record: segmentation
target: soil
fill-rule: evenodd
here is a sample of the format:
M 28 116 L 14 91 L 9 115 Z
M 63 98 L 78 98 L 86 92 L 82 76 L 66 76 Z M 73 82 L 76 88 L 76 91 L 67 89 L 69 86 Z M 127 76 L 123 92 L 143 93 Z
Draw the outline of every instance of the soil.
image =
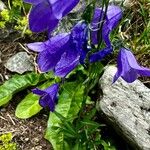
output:
M 44 139 L 44 134 L 46 127 L 48 117 L 49 116 L 42 113 L 41 113 L 30 119 L 25 120 L 21 119 L 17 119 L 15 116 L 15 109 L 14 104 L 13 106 L 12 103 L 7 106 L 9 107 L 2 108 L 0 111 L 0 134 L 11 133 L 12 133 L 13 137 L 13 143 L 14 141 L 17 145 L 17 149 L 20 150 L 52 150 L 52 148 L 49 142 Z
M 0 108 L 0 135 L 7 133 L 12 133 L 13 137 L 13 141 L 18 144 L 17 145 L 18 150 L 51 150 L 52 148 L 51 144 L 45 139 L 44 140 L 44 135 L 47 124 L 48 116 L 48 112 L 46 115 L 45 112 L 41 112 L 32 118 L 30 119 L 22 120 L 24 119 L 19 119 L 15 117 L 15 109 L 20 100 L 25 96 L 26 91 L 23 91 L 15 96 L 9 104 L 9 105 L 3 108 Z M 21 38 L 19 38 L 13 35 L 14 36 L 10 36 L 5 39 L 3 39 L 3 42 L 0 38 L 0 85 L 6 80 L 8 80 L 14 73 L 11 72 L 7 70 L 4 66 L 4 65 L 8 59 L 9 58 L 18 52 L 23 51 L 25 51 L 20 44 L 21 43 L 22 44 L 31 42 L 35 41 L 37 36 L 35 35 L 32 39 L 29 37 L 25 39 Z M 42 34 L 42 38 L 44 37 Z

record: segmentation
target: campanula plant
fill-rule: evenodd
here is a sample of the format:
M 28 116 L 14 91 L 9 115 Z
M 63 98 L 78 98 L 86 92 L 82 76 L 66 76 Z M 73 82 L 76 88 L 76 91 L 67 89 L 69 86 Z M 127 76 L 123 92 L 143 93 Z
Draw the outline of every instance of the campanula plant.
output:
M 96 123 L 93 119 L 96 113 L 96 109 L 94 108 L 90 109 L 89 105 L 95 107 L 95 103 L 91 100 L 90 93 L 97 83 L 103 71 L 104 66 L 101 61 L 116 50 L 115 49 L 112 43 L 111 33 L 118 27 L 120 22 L 123 17 L 123 11 L 121 7 L 109 3 L 109 0 L 95 1 L 97 0 L 27 0 L 23 1 L 31 5 L 31 9 L 28 15 L 29 28 L 33 32 L 39 33 L 40 32 L 47 31 L 47 41 L 39 41 L 32 43 L 27 43 L 27 47 L 31 50 L 37 53 L 37 58 L 36 60 L 40 76 L 37 80 L 41 80 L 43 83 L 31 83 L 30 75 L 27 78 L 27 82 L 23 87 L 29 86 L 29 82 L 34 87 L 31 93 L 25 97 L 17 107 L 16 114 L 17 117 L 25 119 L 31 117 L 44 108 L 48 110 L 49 114 L 45 138 L 50 141 L 55 150 L 78 149 L 86 150 L 103 148 L 111 146 L 105 142 L 100 135 L 100 124 Z M 136 60 L 130 49 L 124 47 L 120 47 L 117 59 L 117 71 L 111 83 L 115 84 L 120 76 L 126 82 L 130 83 L 135 81 L 139 75 L 150 76 L 150 69 L 140 66 Z M 81 18 L 77 18 L 76 23 L 73 24 L 69 32 L 60 33 L 55 35 L 54 32 L 63 18 L 67 16 L 80 2 L 84 2 Z M 87 108 L 90 112 L 86 111 Z M 38 84 L 38 87 L 34 86 Z

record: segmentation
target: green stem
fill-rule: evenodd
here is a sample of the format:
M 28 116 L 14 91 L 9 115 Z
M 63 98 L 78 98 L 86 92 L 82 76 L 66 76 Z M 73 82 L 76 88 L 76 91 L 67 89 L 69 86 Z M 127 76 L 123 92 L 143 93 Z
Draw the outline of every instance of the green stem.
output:
M 10 0 L 8 0 L 8 8 L 11 10 Z
M 98 27 L 99 29 L 97 34 L 98 40 L 98 45 L 97 50 L 99 50 L 101 46 L 102 42 L 102 30 L 104 22 L 106 18 L 107 9 L 108 9 L 109 0 L 105 0 L 107 1 L 103 0 L 102 7 L 102 12 L 104 7 L 105 7 L 105 10 L 104 15 L 100 14 L 103 16 L 100 16 L 100 21 L 102 21 L 102 23 L 100 23 Z

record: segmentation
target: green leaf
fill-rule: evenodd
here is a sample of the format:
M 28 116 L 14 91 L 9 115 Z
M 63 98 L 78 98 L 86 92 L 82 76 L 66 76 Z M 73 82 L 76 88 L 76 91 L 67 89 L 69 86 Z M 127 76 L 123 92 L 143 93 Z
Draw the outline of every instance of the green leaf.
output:
M 93 128 L 97 127 L 96 128 L 100 127 L 100 124 L 90 120 L 84 120 L 86 121 L 81 121 L 81 123 L 87 126 L 92 126 Z
M 76 143 L 76 145 L 71 149 L 74 150 L 86 150 L 86 147 L 80 144 L 81 143 Z
M 10 79 L 4 83 L 4 84 L 0 86 L 0 106 L 2 106 L 6 104 L 11 100 L 13 95 L 18 92 L 22 90 L 27 88 L 28 87 L 37 85 L 40 82 L 46 80 L 49 78 L 52 78 L 52 75 L 50 74 L 46 75 L 48 74 L 41 74 L 31 73 L 27 73 L 29 74 L 21 75 L 15 75 Z
M 39 104 L 39 96 L 34 94 L 32 92 L 28 94 L 18 105 L 16 109 L 15 114 L 18 118 L 25 119 L 29 118 L 38 113 L 42 108 Z M 41 89 L 44 89 L 48 87 L 55 82 L 53 81 L 49 81 L 45 83 L 38 87 Z
M 63 88 L 63 90 L 60 96 L 59 95 L 59 100 L 55 110 L 57 112 L 67 119 L 71 121 L 71 122 L 76 118 L 79 111 L 80 110 L 83 99 L 84 91 L 84 86 L 76 82 L 69 82 L 71 83 L 66 83 Z M 48 124 L 45 137 L 48 140 L 52 143 L 54 150 L 61 150 L 66 149 L 64 150 L 69 150 L 68 146 L 66 147 L 67 144 L 65 140 L 64 139 L 64 134 L 61 128 L 62 119 L 55 114 L 56 113 L 51 113 L 49 117 Z M 58 129 L 55 128 L 58 127 Z

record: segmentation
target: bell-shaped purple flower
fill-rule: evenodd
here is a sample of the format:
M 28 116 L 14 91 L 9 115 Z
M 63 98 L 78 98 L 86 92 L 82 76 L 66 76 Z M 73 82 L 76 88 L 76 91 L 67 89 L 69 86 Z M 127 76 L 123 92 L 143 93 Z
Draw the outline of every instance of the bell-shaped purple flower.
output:
M 32 90 L 33 93 L 39 95 L 40 97 L 39 104 L 44 108 L 48 107 L 50 110 L 51 111 L 53 112 L 55 108 L 55 104 L 57 103 L 57 95 L 59 88 L 59 84 L 53 84 L 53 85 L 49 87 L 44 90 L 39 90 L 41 89 L 36 88 Z
M 98 44 L 99 41 L 98 41 L 100 37 L 99 32 L 101 25 L 102 27 L 102 31 L 101 29 L 102 37 L 101 36 L 103 42 L 104 40 L 106 47 L 107 48 L 102 49 L 98 52 L 95 53 L 90 56 L 90 62 L 92 62 L 101 61 L 106 55 L 110 54 L 113 50 L 113 48 L 110 41 L 109 37 L 112 30 L 117 26 L 119 22 L 122 17 L 122 12 L 120 8 L 120 7 L 113 5 L 109 5 L 107 10 L 106 15 L 102 9 L 103 8 L 96 8 L 95 11 L 91 25 L 92 29 L 91 28 L 92 42 L 94 44 Z
M 49 0 L 25 0 L 23 1 L 31 4 L 32 4 L 32 8 L 29 14 L 29 27 L 31 31 L 36 32 L 41 32 L 47 30 L 49 31 L 47 32 L 50 32 L 57 26 L 59 21 L 54 15 L 52 12 L 52 7 L 50 3 L 49 4 Z
M 121 11 L 120 7 L 113 5 L 109 5 L 107 11 L 105 16 L 105 14 L 103 10 L 101 9 L 103 8 L 96 8 L 95 11 L 91 25 L 92 31 L 91 30 L 92 34 L 92 40 L 93 44 L 98 44 L 98 38 L 99 36 L 98 31 L 101 29 L 99 28 L 102 24 L 102 38 L 104 41 L 106 45 L 107 46 L 111 46 L 111 43 L 109 37 L 110 33 L 118 24 L 122 17 L 122 9 Z
M 48 41 L 44 42 L 39 42 L 31 43 L 27 45 L 29 49 L 39 52 L 38 58 L 37 61 L 39 68 L 42 72 L 46 72 L 52 70 L 54 70 L 56 76 L 64 77 L 76 67 L 79 63 L 80 59 L 83 59 L 80 61 L 84 61 L 84 57 L 81 58 L 82 52 L 86 49 L 87 45 L 87 25 L 83 22 L 78 22 L 73 28 L 71 32 L 72 33 L 63 33 L 49 39 Z
M 63 0 L 24 0 L 24 2 L 32 4 L 32 8 L 29 14 L 29 26 L 31 30 L 31 31 L 36 32 L 41 32 L 47 30 L 48 30 L 49 33 L 54 30 L 54 29 L 58 24 L 60 19 L 66 15 L 76 6 L 79 1 L 80 0 L 73 0 L 69 1 Z
M 126 82 L 131 83 L 135 81 L 137 79 L 138 75 L 146 76 L 150 76 L 150 69 L 149 69 L 145 67 L 140 66 L 137 62 L 134 56 L 131 51 L 125 48 L 121 48 L 119 54 L 118 53 L 117 63 L 117 67 L 118 69 L 114 77 L 113 82 L 113 83 L 120 77 L 122 77 Z

